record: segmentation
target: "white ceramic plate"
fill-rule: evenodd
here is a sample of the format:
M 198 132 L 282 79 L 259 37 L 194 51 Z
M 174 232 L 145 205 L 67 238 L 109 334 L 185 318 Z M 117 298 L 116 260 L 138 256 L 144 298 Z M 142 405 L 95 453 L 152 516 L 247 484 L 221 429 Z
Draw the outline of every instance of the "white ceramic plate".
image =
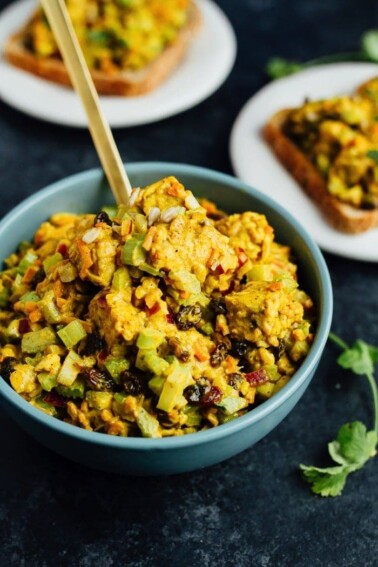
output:
M 358 260 L 378 262 L 378 228 L 359 235 L 347 235 L 333 229 L 325 220 L 317 208 L 282 165 L 278 161 L 261 136 L 261 129 L 271 116 L 280 109 L 302 105 L 305 97 L 315 99 L 352 93 L 359 84 L 378 74 L 378 66 L 374 64 L 360 63 L 340 63 L 319 66 L 301 72 L 292 76 L 272 82 L 262 89 L 249 100 L 238 115 L 232 130 L 230 142 L 231 159 L 235 173 L 244 181 L 268 195 L 285 207 L 303 224 L 323 250 L 342 256 Z
M 132 126 L 153 122 L 181 112 L 197 104 L 213 93 L 225 80 L 232 68 L 236 54 L 236 38 L 230 23 L 224 14 L 212 0 L 197 0 L 202 14 L 203 24 L 192 44 L 184 61 L 160 87 L 148 94 L 136 97 L 101 97 L 101 105 L 107 119 L 112 127 Z M 68 126 L 87 127 L 87 121 L 79 100 L 72 90 L 46 81 L 14 67 L 1 58 L 0 63 L 0 98 L 15 108 L 40 119 Z M 36 0 L 19 0 L 5 9 L 0 16 L 0 54 L 7 38 L 25 23 L 36 6 Z

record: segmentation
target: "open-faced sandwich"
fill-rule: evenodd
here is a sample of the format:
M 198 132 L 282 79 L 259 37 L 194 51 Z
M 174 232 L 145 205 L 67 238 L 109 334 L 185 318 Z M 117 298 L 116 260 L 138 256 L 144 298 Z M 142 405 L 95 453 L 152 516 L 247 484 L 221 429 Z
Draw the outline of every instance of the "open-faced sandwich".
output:
M 378 226 L 378 79 L 373 79 L 359 87 L 355 94 L 322 100 L 306 101 L 301 107 L 281 110 L 272 117 L 263 129 L 265 138 L 279 159 L 323 212 L 332 225 L 338 230 L 349 233 L 359 233 Z
M 66 0 L 66 4 L 98 92 L 103 94 L 128 96 L 142 94 L 152 90 L 169 76 L 183 58 L 191 41 L 200 25 L 201 18 L 196 4 L 191 0 Z M 5 47 L 5 57 L 14 65 L 39 76 L 57 83 L 69 86 L 71 82 L 59 52 L 55 39 L 42 9 L 38 9 L 26 25 L 9 39 Z

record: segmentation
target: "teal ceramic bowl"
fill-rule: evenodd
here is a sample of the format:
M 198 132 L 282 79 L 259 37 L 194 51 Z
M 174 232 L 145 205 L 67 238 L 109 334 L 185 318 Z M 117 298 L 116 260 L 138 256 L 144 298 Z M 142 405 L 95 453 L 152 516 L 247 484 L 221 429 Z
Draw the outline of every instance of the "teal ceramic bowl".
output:
M 198 196 L 206 196 L 230 213 L 251 210 L 266 214 L 276 233 L 277 240 L 292 247 L 298 264 L 301 284 L 313 297 L 318 307 L 319 319 L 315 340 L 306 359 L 287 385 L 273 397 L 243 416 L 213 429 L 180 437 L 157 439 L 135 438 L 121 438 L 84 430 L 44 414 L 26 402 L 0 377 L 0 406 L 26 431 L 45 446 L 72 460 L 97 469 L 133 475 L 156 475 L 180 473 L 206 467 L 232 457 L 261 440 L 286 417 L 300 399 L 312 379 L 322 354 L 330 328 L 332 313 L 332 291 L 329 274 L 324 260 L 317 246 L 306 232 L 290 214 L 267 197 L 235 178 L 213 171 L 192 166 L 167 163 L 129 163 L 127 168 L 133 186 L 142 186 L 168 175 L 174 175 Z M 112 196 L 100 170 L 93 170 L 64 179 L 38 192 L 23 202 L 5 217 L 0 224 L 0 262 L 15 250 L 20 241 L 30 238 L 41 223 L 56 211 L 97 212 L 102 205 L 113 203 Z

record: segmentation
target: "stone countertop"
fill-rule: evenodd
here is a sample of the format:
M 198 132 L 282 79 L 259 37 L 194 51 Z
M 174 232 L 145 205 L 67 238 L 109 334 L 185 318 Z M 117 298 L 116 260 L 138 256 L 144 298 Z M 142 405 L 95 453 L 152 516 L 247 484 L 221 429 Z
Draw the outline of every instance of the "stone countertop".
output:
M 327 464 L 326 446 L 342 424 L 359 418 L 371 424 L 372 410 L 367 384 L 336 366 L 337 349 L 328 344 L 313 382 L 291 414 L 266 438 L 242 454 L 206 470 L 178 476 L 146 479 L 123 477 L 94 471 L 70 462 L 41 447 L 4 414 L 0 412 L 0 566 L 30 567 L 39 566 L 108 567 L 122 565 L 133 567 L 174 566 L 259 567 L 376 566 L 378 548 L 377 463 L 372 461 L 348 480 L 342 497 L 326 500 L 312 495 L 298 473 L 298 463 Z M 378 4 L 372 0 L 336 0 L 320 3 L 314 0 L 218 0 L 236 30 L 239 50 L 235 67 L 225 84 L 205 102 L 179 115 L 154 124 L 114 131 L 124 161 L 159 160 L 190 163 L 232 173 L 228 152 L 229 132 L 241 106 L 268 80 L 263 71 L 268 58 L 275 55 L 306 60 L 332 53 L 356 49 L 362 32 L 378 24 Z M 0 216 L 7 212 L 23 198 L 56 179 L 99 165 L 88 133 L 45 123 L 28 117 L 0 102 L 0 173 L 1 189 Z M 326 254 L 334 288 L 335 300 L 333 330 L 350 343 L 359 337 L 378 345 L 378 265 L 361 263 Z M 0 9 L 11 3 L 0 0 Z

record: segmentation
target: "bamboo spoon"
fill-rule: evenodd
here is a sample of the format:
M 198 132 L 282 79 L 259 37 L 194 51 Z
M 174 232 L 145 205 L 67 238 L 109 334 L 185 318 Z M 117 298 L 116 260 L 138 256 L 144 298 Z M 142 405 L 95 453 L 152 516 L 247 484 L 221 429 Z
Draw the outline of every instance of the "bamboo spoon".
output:
M 88 118 L 89 128 L 100 160 L 117 204 L 127 203 L 132 189 L 126 172 L 109 126 L 100 108 L 99 99 L 65 4 L 63 0 L 40 0 L 54 34 L 75 90 L 79 94 Z

